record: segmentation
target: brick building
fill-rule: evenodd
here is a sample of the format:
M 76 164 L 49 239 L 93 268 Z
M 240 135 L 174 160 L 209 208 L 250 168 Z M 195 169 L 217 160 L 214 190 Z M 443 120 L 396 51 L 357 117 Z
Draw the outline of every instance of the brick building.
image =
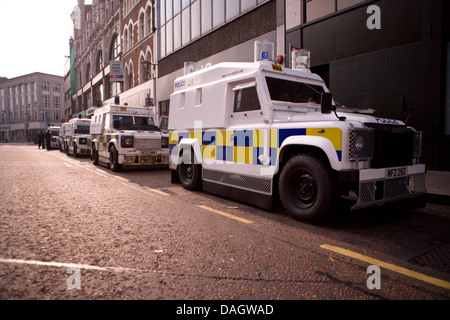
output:
M 253 61 L 253 41 L 264 38 L 277 42 L 277 33 L 278 15 L 283 9 L 281 0 L 149 0 L 93 0 L 91 5 L 85 5 L 84 0 L 79 0 L 72 15 L 74 23 L 74 38 L 71 49 L 75 49 L 71 71 L 72 96 L 70 115 L 80 114 L 89 116 L 98 103 L 110 103 L 119 95 L 121 103 L 137 105 L 154 105 L 157 118 L 167 115 L 169 97 L 173 90 L 173 80 L 184 71 L 184 62 L 194 61 L 202 65 L 224 61 Z M 111 77 L 111 60 L 122 68 L 121 78 Z M 284 40 L 283 32 L 279 40 Z M 280 47 L 284 52 L 283 43 Z
M 93 111 L 94 106 L 122 91 L 121 85 L 110 81 L 110 61 L 116 61 L 120 59 L 121 51 L 121 0 L 93 0 L 91 5 L 85 5 L 85 0 L 78 0 L 78 5 L 74 7 L 71 17 L 74 24 L 74 31 L 73 40 L 70 44 L 70 77 L 72 100 L 70 107 L 66 112 L 69 117 L 88 114 Z

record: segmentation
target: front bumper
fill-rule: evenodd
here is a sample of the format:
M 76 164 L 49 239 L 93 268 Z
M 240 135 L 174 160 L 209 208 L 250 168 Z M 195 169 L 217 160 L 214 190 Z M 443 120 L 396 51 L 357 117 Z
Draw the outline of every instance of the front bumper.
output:
M 91 149 L 90 144 L 83 144 L 77 143 L 77 153 L 82 154 L 90 154 Z
M 365 169 L 357 171 L 348 172 L 340 176 L 357 178 L 357 202 L 351 209 L 358 209 L 371 206 L 399 200 L 418 197 L 426 193 L 425 179 L 426 167 L 422 164 L 410 166 L 375 169 Z
M 168 167 L 169 161 L 169 155 L 163 154 L 155 154 L 151 155 L 119 155 L 119 163 L 120 163 L 126 166 L 147 166 L 158 167 L 163 166 Z

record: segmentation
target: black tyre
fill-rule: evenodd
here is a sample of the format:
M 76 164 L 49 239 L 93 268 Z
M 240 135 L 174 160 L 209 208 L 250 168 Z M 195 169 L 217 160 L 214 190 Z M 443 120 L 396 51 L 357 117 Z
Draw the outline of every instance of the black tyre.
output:
M 95 147 L 95 145 L 93 145 L 91 151 L 91 159 L 94 165 L 98 165 L 98 152 Z
M 114 145 L 112 145 L 110 151 L 110 169 L 115 172 L 116 172 L 121 170 L 121 166 L 118 162 L 118 153 Z
M 202 176 L 202 171 L 201 173 L 202 168 L 200 164 L 194 164 L 194 153 L 191 149 L 191 159 L 190 163 L 184 163 L 184 162 L 179 165 L 178 171 L 180 182 L 185 189 L 192 190 L 196 190 L 200 189 L 202 184 L 201 182 Z
M 73 156 L 77 158 L 78 156 L 77 146 L 74 142 L 73 149 Z
M 303 154 L 292 157 L 285 165 L 280 175 L 279 188 L 281 201 L 286 211 L 296 219 L 316 223 L 321 221 L 331 214 L 336 207 L 339 195 L 337 182 L 332 170 L 329 165 L 313 154 Z

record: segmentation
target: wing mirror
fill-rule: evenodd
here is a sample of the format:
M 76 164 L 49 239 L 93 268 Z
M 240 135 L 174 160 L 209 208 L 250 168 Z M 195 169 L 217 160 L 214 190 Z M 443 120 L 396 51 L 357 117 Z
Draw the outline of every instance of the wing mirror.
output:
M 332 94 L 328 92 L 323 92 L 321 95 L 321 112 L 325 114 L 327 113 L 331 113 L 331 111 L 335 111 L 336 110 L 336 106 L 334 105 L 333 104 Z

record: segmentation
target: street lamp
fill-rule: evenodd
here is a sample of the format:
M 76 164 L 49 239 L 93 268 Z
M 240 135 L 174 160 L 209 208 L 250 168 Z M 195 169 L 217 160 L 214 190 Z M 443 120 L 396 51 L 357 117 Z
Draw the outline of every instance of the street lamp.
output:
M 153 63 L 147 60 L 142 60 L 141 63 L 143 65 L 144 69 L 144 81 L 148 81 L 149 79 L 149 74 L 150 66 L 153 66 L 153 72 L 158 64 Z M 146 101 L 146 105 L 151 105 L 155 106 L 156 104 L 156 81 L 155 77 L 152 77 L 152 81 L 153 81 L 152 85 L 153 97 L 153 103 L 150 103 L 150 101 Z M 159 116 L 159 113 L 157 109 L 155 111 Z M 149 97 L 148 100 L 150 100 Z
M 142 60 L 141 63 L 143 65 L 144 69 L 144 81 L 148 81 L 149 79 L 149 73 L 150 65 L 154 67 L 158 65 L 150 62 L 151 61 L 146 60 Z

